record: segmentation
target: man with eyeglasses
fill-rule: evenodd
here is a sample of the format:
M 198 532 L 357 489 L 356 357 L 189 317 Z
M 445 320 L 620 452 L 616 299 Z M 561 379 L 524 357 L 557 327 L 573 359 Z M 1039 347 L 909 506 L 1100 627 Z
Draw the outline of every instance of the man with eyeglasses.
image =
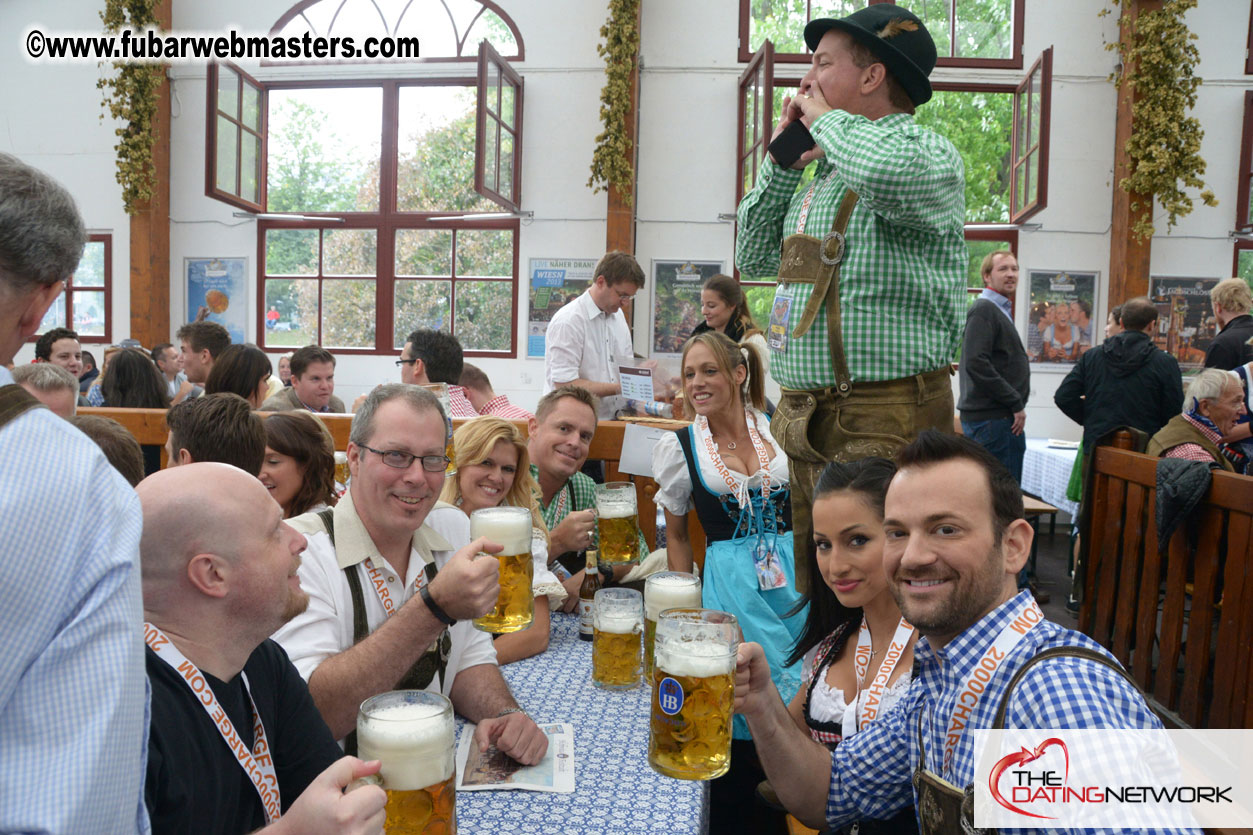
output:
M 482 552 L 495 553 L 501 547 L 482 538 L 469 543 L 469 520 L 458 508 L 436 503 L 444 482 L 446 430 L 443 410 L 433 394 L 410 384 L 387 384 L 372 390 L 354 417 L 348 449 L 350 488 L 334 509 L 303 515 L 289 522 L 309 540 L 300 569 L 301 584 L 310 597 L 309 607 L 274 635 L 308 683 L 313 700 L 336 738 L 345 738 L 345 751 L 355 753 L 354 730 L 358 705 L 367 698 L 392 689 L 427 689 L 444 693 L 463 716 L 477 724 L 476 736 L 483 748 L 490 744 L 524 764 L 538 763 L 547 749 L 547 738 L 517 704 L 498 669 L 490 635 L 475 629 L 469 621 L 490 611 L 499 593 L 497 561 L 474 558 Z
M 464 364 L 462 347 L 456 337 L 438 330 L 418 329 L 409 334 L 397 364 L 401 368 L 401 382 L 422 385 L 444 383 L 448 385 L 452 417 L 474 418 L 478 416 L 478 412 L 469 400 L 464 389 L 459 383 Z

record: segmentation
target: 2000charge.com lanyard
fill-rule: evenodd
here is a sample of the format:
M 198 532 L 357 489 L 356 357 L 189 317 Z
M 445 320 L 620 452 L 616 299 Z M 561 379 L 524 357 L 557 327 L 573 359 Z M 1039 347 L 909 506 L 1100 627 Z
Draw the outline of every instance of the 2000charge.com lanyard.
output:
M 1002 663 L 1027 634 L 1044 620 L 1042 612 L 1034 600 L 1030 599 L 1014 614 L 963 682 L 946 728 L 942 765 L 944 773 L 950 774 L 956 748 L 983 694 L 995 677 Z
M 900 621 L 874 679 L 868 688 L 864 687 L 869 662 L 873 654 L 870 630 L 863 616 L 854 658 L 858 687 L 855 714 L 857 731 L 864 730 L 878 715 L 889 679 L 903 656 L 915 628 L 902 617 Z M 866 705 L 860 704 L 863 691 L 868 694 Z
M 281 801 L 276 772 L 264 728 L 250 690 L 246 673 L 240 673 L 250 703 L 254 725 L 253 746 L 251 752 L 241 738 L 224 710 L 218 703 L 215 695 L 201 671 L 180 652 L 162 631 L 151 623 L 144 622 L 144 641 L 161 659 L 177 672 L 198 700 L 258 793 L 263 807 L 267 826 L 281 817 Z

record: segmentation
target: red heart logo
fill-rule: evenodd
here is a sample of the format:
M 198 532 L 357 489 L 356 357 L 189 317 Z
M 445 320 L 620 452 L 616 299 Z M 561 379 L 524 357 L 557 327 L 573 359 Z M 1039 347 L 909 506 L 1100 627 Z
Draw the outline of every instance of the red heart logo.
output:
M 1003 797 L 999 789 L 999 779 L 1008 768 L 1027 764 L 1041 757 L 1049 747 L 1058 746 L 1062 749 L 1065 759 L 1063 786 L 1068 779 L 1069 765 L 1068 748 L 1062 739 L 1053 737 L 1045 739 L 1034 750 L 1024 747 L 1018 752 L 1012 753 L 1004 757 L 996 763 L 989 775 L 989 787 L 993 798 L 1003 807 L 1018 814 L 1030 817 L 1051 820 L 1055 818 L 1026 811 L 1015 806 Z

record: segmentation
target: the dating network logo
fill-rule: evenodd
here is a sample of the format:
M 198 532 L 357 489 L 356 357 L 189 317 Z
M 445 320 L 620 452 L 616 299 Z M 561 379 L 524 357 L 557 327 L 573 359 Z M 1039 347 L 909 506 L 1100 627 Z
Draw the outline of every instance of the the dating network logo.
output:
M 1050 736 L 1033 749 L 1023 748 L 1000 759 L 994 766 L 989 775 L 989 789 L 994 800 L 1003 807 L 1020 815 L 1041 819 L 1056 820 L 1053 816 L 1038 814 L 1020 808 L 1005 797 L 1000 788 L 1001 779 L 1005 772 L 1013 768 L 1012 774 L 1018 781 L 1010 787 L 1011 800 L 1018 802 L 1031 802 L 1038 799 L 1056 801 L 1057 788 L 1065 795 L 1070 766 L 1069 750 L 1062 739 Z M 1048 748 L 1056 746 L 1060 748 L 1064 758 L 1064 768 L 1059 779 L 1054 769 L 1037 774 L 1023 767 L 1042 757 Z M 1052 788 L 1053 792 L 1045 791 Z

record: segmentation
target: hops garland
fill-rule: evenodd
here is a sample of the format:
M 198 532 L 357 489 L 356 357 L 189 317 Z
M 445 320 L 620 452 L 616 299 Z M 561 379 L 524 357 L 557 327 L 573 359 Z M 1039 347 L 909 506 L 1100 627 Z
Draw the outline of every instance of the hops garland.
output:
M 628 135 L 627 124 L 631 108 L 630 95 L 632 75 L 636 66 L 639 44 L 638 12 L 640 0 L 609 0 L 609 18 L 599 33 L 606 41 L 596 48 L 606 64 L 606 82 L 601 94 L 600 116 L 605 129 L 596 139 L 588 185 L 594 192 L 605 191 L 612 184 L 628 204 L 632 201 L 634 171 L 631 142 Z

